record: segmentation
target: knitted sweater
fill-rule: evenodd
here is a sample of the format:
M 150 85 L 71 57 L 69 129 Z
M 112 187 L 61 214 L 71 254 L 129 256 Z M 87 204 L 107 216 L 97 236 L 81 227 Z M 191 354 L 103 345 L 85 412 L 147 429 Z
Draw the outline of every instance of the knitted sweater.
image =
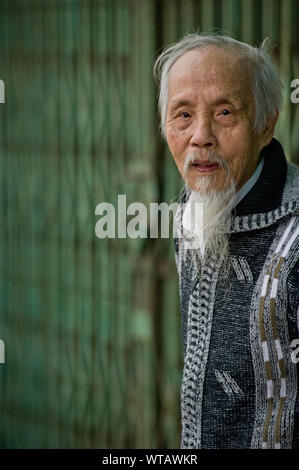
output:
M 184 366 L 181 393 L 181 413 L 182 425 L 181 448 L 207 448 L 211 449 L 234 448 L 299 448 L 299 407 L 298 366 L 291 358 L 291 342 L 299 337 L 299 168 L 286 161 L 281 144 L 274 139 L 263 149 L 264 165 L 260 178 L 234 210 L 230 233 L 230 275 L 224 279 L 221 275 L 222 270 L 221 261 L 217 259 L 204 262 L 200 276 L 192 262 L 187 250 L 183 250 L 175 238 L 175 252 L 178 272 L 181 305 Z

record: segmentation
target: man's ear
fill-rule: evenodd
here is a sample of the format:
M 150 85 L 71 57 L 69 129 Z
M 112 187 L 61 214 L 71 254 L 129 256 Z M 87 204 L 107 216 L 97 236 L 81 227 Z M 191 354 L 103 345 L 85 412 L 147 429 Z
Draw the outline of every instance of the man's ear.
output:
M 272 139 L 277 121 L 279 116 L 279 112 L 277 111 L 275 116 L 269 118 L 266 126 L 261 136 L 264 142 L 264 146 L 267 146 L 270 142 Z

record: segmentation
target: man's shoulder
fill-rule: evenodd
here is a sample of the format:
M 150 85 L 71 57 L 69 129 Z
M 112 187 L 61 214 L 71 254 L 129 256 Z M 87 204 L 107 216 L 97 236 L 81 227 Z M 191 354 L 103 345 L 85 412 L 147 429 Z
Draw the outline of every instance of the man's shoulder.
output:
M 299 167 L 295 164 L 291 162 L 287 162 L 287 175 L 283 193 L 282 201 L 282 205 L 290 202 L 295 201 L 299 202 Z
M 287 164 L 287 179 L 286 184 L 295 185 L 297 190 L 298 192 L 299 190 L 298 182 L 299 180 L 299 166 L 294 163 L 288 161 Z

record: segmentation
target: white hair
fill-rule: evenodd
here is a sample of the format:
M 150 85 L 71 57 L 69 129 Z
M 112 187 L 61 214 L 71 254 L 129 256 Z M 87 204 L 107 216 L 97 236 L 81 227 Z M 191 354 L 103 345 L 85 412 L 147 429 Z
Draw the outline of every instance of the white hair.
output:
M 269 42 L 268 38 L 263 41 L 260 47 L 254 47 L 246 43 L 238 41 L 228 36 L 217 34 L 193 33 L 186 35 L 183 39 L 167 48 L 160 54 L 155 63 L 154 68 L 154 75 L 160 87 L 159 94 L 159 107 L 161 118 L 161 131 L 164 138 L 166 137 L 165 127 L 168 103 L 168 80 L 169 72 L 173 64 L 184 54 L 188 51 L 195 49 L 204 48 L 213 46 L 221 48 L 225 48 L 235 52 L 241 58 L 245 58 L 252 73 L 252 89 L 255 105 L 255 116 L 254 131 L 258 134 L 264 131 L 269 119 L 275 118 L 281 107 L 283 85 L 280 80 L 278 72 L 271 59 L 270 53 L 267 51 Z

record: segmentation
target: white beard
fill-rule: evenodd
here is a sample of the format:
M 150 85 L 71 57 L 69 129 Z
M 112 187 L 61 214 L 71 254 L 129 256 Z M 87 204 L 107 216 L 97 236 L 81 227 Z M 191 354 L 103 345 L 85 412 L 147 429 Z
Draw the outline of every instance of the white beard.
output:
M 182 244 L 182 248 L 187 249 L 189 255 L 198 268 L 209 259 L 218 260 L 222 260 L 224 273 L 227 273 L 229 257 L 229 231 L 232 217 L 231 212 L 233 207 L 236 191 L 235 183 L 231 175 L 228 165 L 213 154 L 209 159 L 216 161 L 227 170 L 227 181 L 230 176 L 230 185 L 223 190 L 218 191 L 213 188 L 214 176 L 199 176 L 197 182 L 195 191 L 185 184 L 184 190 L 186 194 L 186 201 L 189 201 L 189 207 L 187 210 L 188 202 L 184 208 L 184 212 L 181 212 L 181 217 L 175 218 L 176 230 L 180 234 L 179 243 Z M 188 160 L 192 162 L 196 155 L 192 154 Z M 190 210 L 194 202 L 194 211 Z M 188 169 L 185 169 L 184 177 Z

